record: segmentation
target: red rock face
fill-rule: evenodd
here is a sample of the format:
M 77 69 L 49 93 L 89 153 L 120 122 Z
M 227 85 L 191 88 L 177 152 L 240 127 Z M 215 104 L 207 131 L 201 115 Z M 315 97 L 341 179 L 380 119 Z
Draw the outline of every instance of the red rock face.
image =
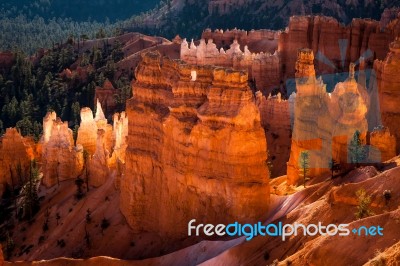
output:
M 76 143 L 76 145 L 80 145 L 92 155 L 95 153 L 96 149 L 97 130 L 98 130 L 96 122 L 95 122 L 92 110 L 89 108 L 82 108 L 80 113 L 81 119 L 81 123 L 78 132 Z
M 296 66 L 296 88 L 297 92 L 294 103 L 294 121 L 291 151 L 287 174 L 289 184 L 298 184 L 305 180 L 301 180 L 301 166 L 300 155 L 302 151 L 309 151 L 308 173 L 308 177 L 314 177 L 328 171 L 330 162 L 332 158 L 338 162 L 345 164 L 349 163 L 348 154 L 348 145 L 355 132 L 358 130 L 362 133 L 365 145 L 365 135 L 368 129 L 368 126 L 366 117 L 369 100 L 366 90 L 354 78 L 354 66 L 350 68 L 348 80 L 341 82 L 336 85 L 334 91 L 330 94 L 326 93 L 326 88 L 321 79 L 316 79 L 313 62 L 315 57 L 311 49 L 304 49 L 299 51 Z
M 282 176 L 286 173 L 287 163 L 289 159 L 290 151 L 292 130 L 291 125 L 291 118 L 289 101 L 281 99 L 281 95 L 279 93 L 277 96 L 265 98 L 259 91 L 256 95 L 257 97 L 257 105 L 259 109 L 261 117 L 261 123 L 265 131 L 267 139 L 269 155 L 269 159 L 273 166 L 271 173 L 272 177 Z
M 280 82 L 281 78 L 280 71 L 280 59 L 278 53 L 271 54 L 269 53 L 251 53 L 248 48 L 247 45 L 241 50 L 239 42 L 235 39 L 226 52 L 223 48 L 217 49 L 217 45 L 213 41 L 213 39 L 208 39 L 208 43 L 202 38 L 198 46 L 196 46 L 193 41 L 189 46 L 185 38 L 181 45 L 181 59 L 189 64 L 200 65 L 214 65 L 232 68 L 236 70 L 240 70 L 247 71 L 249 75 L 249 79 L 253 81 L 257 89 L 268 95 Z
M 72 130 L 68 128 L 68 123 L 60 121 L 60 118 L 56 118 L 55 112 L 47 114 L 43 121 L 44 134 L 41 143 L 43 151 L 42 156 L 42 161 L 43 183 L 45 186 L 50 187 L 55 185 L 62 181 L 75 178 L 79 176 L 83 169 L 83 151 L 82 146 L 76 147 L 74 145 Z
M 341 25 L 336 19 L 325 17 L 297 17 L 295 16 L 290 19 L 288 30 L 282 34 L 279 43 L 279 50 L 282 57 L 282 70 L 285 77 L 294 77 L 297 49 L 306 48 L 312 49 L 315 55 L 320 52 L 340 71 L 346 71 L 351 62 L 356 62 L 369 48 L 372 52 L 372 56 L 366 60 L 371 63 L 375 59 L 382 59 L 386 56 L 388 45 L 394 37 L 394 33 L 389 30 L 381 33 L 379 22 L 368 20 L 354 19 L 348 27 Z M 316 70 L 318 74 L 329 73 L 335 73 L 335 68 L 321 61 L 316 61 Z M 342 59 L 339 40 L 345 40 L 341 43 L 345 49 L 344 62 Z
M 395 157 L 397 153 L 396 152 L 396 137 L 390 133 L 389 129 L 387 128 L 382 128 L 384 129 L 374 131 L 370 134 L 369 139 L 370 145 L 375 148 L 372 155 L 371 156 L 373 160 L 373 161 L 384 162 L 389 160 Z
M 4 192 L 5 186 L 8 185 L 11 187 L 16 187 L 22 185 L 25 181 L 26 176 L 29 172 L 31 160 L 35 158 L 36 152 L 36 145 L 32 139 L 22 137 L 19 133 L 16 128 L 9 128 L 4 135 L 0 140 L 0 172 L 2 173 L 0 177 L 0 196 Z
M 119 91 L 115 89 L 109 80 L 106 80 L 103 85 L 103 87 L 96 87 L 95 92 L 95 104 L 99 101 L 104 110 L 105 113 L 111 113 L 111 114 L 115 113 L 116 104 L 115 99 L 115 95 L 117 95 Z
M 400 149 L 400 113 L 399 109 L 400 91 L 400 78 L 399 74 L 400 62 L 400 39 L 396 39 L 390 46 L 390 51 L 384 61 L 375 60 L 374 68 L 377 73 L 380 107 L 382 115 L 382 122 L 384 126 L 388 128 L 391 133 L 395 135 L 397 141 L 396 152 L 399 153 Z
M 193 218 L 198 222 L 217 223 L 225 223 L 233 221 L 254 221 L 265 216 L 269 203 L 268 173 L 265 162 L 267 158 L 265 135 L 260 122 L 260 116 L 247 82 L 247 75 L 243 72 L 207 66 L 203 67 L 187 65 L 165 58 L 161 59 L 159 53 L 147 53 L 136 70 L 135 95 L 128 101 L 127 114 L 129 119 L 128 142 L 125 176 L 121 179 L 121 209 L 131 227 L 138 232 L 149 231 L 174 238 L 187 237 L 187 223 Z
M 273 54 L 277 50 L 278 46 L 278 42 L 280 35 L 281 31 L 274 31 L 265 29 L 248 31 L 235 29 L 226 31 L 220 30 L 211 31 L 210 29 L 206 29 L 202 34 L 202 39 L 207 40 L 212 39 L 216 45 L 218 49 L 223 48 L 225 49 L 236 40 L 240 45 L 240 47 L 243 51 L 245 46 L 248 46 L 249 50 L 254 53 L 268 52 Z

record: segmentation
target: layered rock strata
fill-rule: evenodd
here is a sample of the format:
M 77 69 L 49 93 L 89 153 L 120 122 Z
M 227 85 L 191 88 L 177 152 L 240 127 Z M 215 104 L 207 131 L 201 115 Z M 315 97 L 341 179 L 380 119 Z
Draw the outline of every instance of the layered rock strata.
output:
M 127 115 L 129 119 L 128 141 L 125 176 L 121 179 L 121 210 L 133 230 L 137 232 L 149 231 L 174 238 L 187 237 L 187 222 L 193 219 L 198 223 L 204 222 L 216 224 L 220 223 L 254 221 L 264 218 L 269 204 L 267 158 L 265 135 L 260 122 L 260 115 L 256 106 L 250 89 L 247 84 L 247 73 L 208 66 L 195 66 L 161 57 L 158 53 L 147 53 L 135 71 L 134 96 L 127 102 Z
M 41 142 L 43 153 L 42 160 L 43 182 L 46 186 L 50 187 L 64 180 L 80 177 L 85 178 L 88 173 L 90 186 L 98 187 L 104 184 L 113 171 L 117 171 L 117 166 L 123 165 L 125 161 L 126 139 L 128 128 L 128 120 L 125 113 L 114 115 L 114 127 L 107 123 L 100 102 L 97 101 L 96 115 L 93 118 L 93 112 L 88 108 L 81 109 L 81 124 L 78 130 L 77 145 L 74 145 L 72 132 L 68 127 L 67 122 L 61 122 L 54 112 L 47 114 L 43 121 L 43 136 Z
M 78 177 L 81 173 L 83 169 L 83 149 L 81 145 L 75 147 L 74 143 L 72 130 L 68 128 L 68 122 L 63 122 L 57 117 L 55 111 L 47 114 L 43 121 L 43 129 L 44 133 L 41 141 L 42 149 L 42 161 L 43 183 L 45 186 L 50 187 L 55 185 L 62 181 Z
M 329 170 L 329 162 L 333 159 L 339 163 L 346 164 L 350 162 L 348 156 L 348 145 L 354 134 L 357 130 L 362 133 L 365 145 L 365 135 L 368 130 L 368 125 L 366 117 L 369 104 L 369 99 L 367 91 L 354 79 L 354 65 L 351 66 L 348 79 L 344 82 L 338 83 L 331 95 L 326 92 L 326 87 L 322 80 L 315 77 L 314 60 L 314 55 L 311 49 L 303 49 L 298 52 L 298 59 L 296 63 L 296 87 L 297 91 L 294 102 L 294 123 L 290 159 L 288 165 L 288 184 L 298 184 L 305 181 L 301 179 L 300 172 L 302 161 L 299 159 L 301 152 L 306 151 L 310 154 L 307 168 L 309 168 L 308 177 L 315 177 Z
M 115 95 L 118 95 L 118 90 L 114 88 L 114 87 L 111 82 L 110 82 L 107 78 L 102 87 L 96 87 L 94 100 L 96 105 L 98 100 L 104 109 L 105 114 L 111 114 L 115 113 L 116 105 L 115 99 Z
M 226 48 L 236 40 L 240 45 L 241 49 L 244 49 L 245 46 L 248 46 L 249 50 L 255 53 L 266 52 L 274 53 L 277 49 L 279 37 L 280 37 L 281 31 L 275 31 L 264 29 L 247 31 L 243 30 L 236 29 L 223 31 L 218 29 L 213 31 L 210 29 L 206 29 L 202 34 L 201 38 L 205 40 L 210 40 L 211 38 L 216 45 L 218 49 L 222 48 Z
M 213 65 L 233 68 L 236 70 L 243 70 L 249 72 L 249 80 L 251 80 L 260 91 L 267 95 L 279 84 L 281 79 L 280 62 L 280 58 L 277 53 L 271 54 L 267 52 L 255 53 L 251 53 L 247 46 L 247 44 L 242 50 L 239 43 L 235 38 L 229 49 L 225 50 L 221 47 L 218 51 L 217 45 L 209 38 L 207 44 L 204 39 L 201 39 L 199 44 L 197 47 L 192 40 L 190 46 L 185 38 L 181 45 L 181 59 L 189 64 L 200 65 Z
M 33 139 L 22 137 L 16 128 L 9 128 L 0 139 L 0 173 L 1 171 L 0 180 L 0 196 L 2 195 L 7 186 L 16 188 L 24 183 L 29 172 L 31 160 L 35 158 L 36 152 L 36 146 Z
M 397 145 L 396 137 L 390 132 L 388 128 L 380 128 L 382 129 L 377 129 L 370 133 L 369 138 L 369 143 L 372 148 L 370 156 L 372 162 L 384 162 L 389 160 L 393 158 L 397 155 L 396 150 L 396 143 Z
M 399 73 L 400 65 L 400 39 L 398 38 L 390 44 L 390 51 L 384 61 L 376 60 L 374 63 L 374 69 L 377 74 L 377 78 L 381 115 L 382 113 L 382 124 L 389 129 L 389 130 L 396 138 L 397 143 L 396 148 L 396 153 L 400 153 L 400 112 L 399 108 L 400 94 L 400 77 Z
M 280 35 L 279 44 L 279 51 L 282 57 L 281 60 L 284 73 L 283 77 L 294 77 L 296 71 L 294 67 L 296 61 L 297 50 L 301 48 L 308 48 L 312 50 L 314 54 L 319 56 L 316 62 L 316 69 L 319 74 L 346 71 L 351 61 L 355 62 L 363 55 L 366 61 L 372 65 L 373 59 L 382 59 L 386 56 L 388 44 L 394 39 L 394 35 L 393 31 L 389 30 L 382 31 L 378 21 L 359 19 L 354 19 L 348 27 L 341 24 L 335 19 L 327 17 L 315 16 L 294 16 L 290 18 L 288 29 Z
M 292 130 L 291 123 L 291 117 L 289 105 L 289 101 L 282 99 L 280 94 L 271 97 L 271 94 L 267 99 L 259 90 L 256 94 L 257 100 L 256 102 L 260 112 L 261 118 L 261 123 L 266 133 L 269 156 L 269 160 L 272 165 L 271 176 L 275 177 L 283 175 L 286 173 L 287 163 L 289 159 L 290 151 Z

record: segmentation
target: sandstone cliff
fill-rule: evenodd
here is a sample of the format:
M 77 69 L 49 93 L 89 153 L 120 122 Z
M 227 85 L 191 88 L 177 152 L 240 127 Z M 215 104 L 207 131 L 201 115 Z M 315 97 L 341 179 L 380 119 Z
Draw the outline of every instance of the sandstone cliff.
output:
M 396 137 L 390 132 L 388 128 L 383 128 L 381 129 L 377 129 L 372 132 L 369 137 L 370 146 L 374 148 L 371 151 L 370 157 L 371 161 L 376 162 L 385 162 L 393 158 L 397 155 L 396 148 Z
M 247 73 L 208 66 L 195 66 L 161 57 L 158 53 L 147 53 L 135 71 L 137 79 L 134 85 L 135 91 L 134 97 L 128 101 L 127 112 L 129 120 L 128 143 L 126 154 L 126 172 L 121 181 L 121 209 L 132 229 L 137 232 L 149 231 L 173 238 L 187 237 L 187 222 L 194 218 L 197 222 L 224 223 L 235 221 L 255 221 L 265 216 L 269 204 L 268 175 L 266 164 L 267 155 L 265 135 L 260 123 L 260 116 L 247 82 Z
M 111 114 L 115 113 L 116 104 L 115 99 L 115 95 L 118 95 L 119 91 L 115 89 L 111 82 L 110 82 L 107 78 L 102 87 L 96 87 L 94 100 L 96 105 L 98 100 L 104 109 L 105 114 Z
M 83 170 L 89 174 L 89 185 L 96 187 L 103 185 L 117 167 L 117 161 L 124 165 L 125 159 L 126 139 L 128 128 L 128 120 L 125 113 L 114 115 L 114 127 L 108 124 L 99 101 L 97 101 L 96 115 L 93 118 L 93 112 L 88 108 L 81 109 L 81 124 L 78 130 L 77 143 L 75 147 L 71 129 L 68 128 L 67 122 L 63 122 L 57 117 L 55 113 L 48 113 L 43 120 L 43 136 L 41 142 L 43 152 L 42 159 L 43 164 L 42 169 L 44 176 L 43 181 L 46 186 L 50 187 L 64 180 L 77 178 L 78 176 L 83 177 Z M 87 156 L 86 166 L 84 156 Z
M 35 158 L 37 149 L 35 144 L 32 139 L 22 137 L 15 128 L 8 128 L 6 132 L 0 139 L 0 196 L 2 195 L 7 185 L 15 188 L 22 185 L 25 181 L 29 171 L 31 160 Z
M 400 151 L 400 112 L 398 103 L 400 99 L 400 78 L 399 74 L 400 60 L 400 39 L 396 39 L 393 43 L 390 44 L 390 51 L 384 61 L 375 60 L 374 69 L 377 73 L 377 78 L 379 94 L 380 108 L 383 126 L 387 127 L 391 133 L 395 135 L 397 142 L 396 149 L 397 155 Z
M 354 19 L 349 26 L 344 26 L 335 19 L 327 17 L 315 16 L 316 17 L 295 16 L 290 18 L 289 26 L 286 31 L 282 33 L 279 42 L 279 49 L 281 56 L 284 77 L 294 77 L 297 50 L 301 48 L 307 48 L 312 49 L 314 53 L 319 59 L 316 63 L 316 69 L 319 74 L 346 71 L 351 61 L 355 62 L 362 56 L 368 55 L 367 62 L 372 63 L 374 59 L 382 59 L 386 56 L 388 45 L 395 35 L 390 31 L 381 31 L 379 22 L 371 20 Z
M 42 161 L 43 183 L 45 186 L 50 187 L 60 183 L 62 181 L 75 178 L 79 176 L 83 169 L 83 149 L 81 145 L 75 146 L 74 144 L 72 130 L 68 128 L 68 123 L 63 121 L 56 117 L 56 113 L 52 112 L 47 114 L 43 121 L 43 127 L 44 133 L 41 141 L 42 149 Z
M 259 109 L 261 117 L 261 123 L 265 131 L 267 141 L 269 157 L 268 159 L 272 165 L 271 177 L 275 177 L 283 175 L 287 172 L 286 171 L 290 153 L 292 129 L 291 124 L 291 117 L 289 105 L 289 101 L 282 99 L 280 93 L 276 96 L 265 98 L 260 92 L 256 92 L 257 100 L 257 105 Z
M 308 151 L 310 156 L 309 161 L 309 177 L 317 176 L 328 170 L 330 163 L 332 159 L 343 164 L 349 163 L 348 152 L 348 144 L 356 131 L 363 133 L 365 145 L 365 135 L 368 130 L 368 123 L 366 117 L 369 105 L 369 97 L 365 88 L 358 84 L 354 77 L 354 65 L 351 65 L 348 79 L 344 82 L 336 84 L 334 91 L 330 94 L 326 93 L 326 88 L 321 79 L 316 79 L 314 67 L 314 56 L 312 50 L 308 49 L 303 49 L 298 52 L 298 59 L 296 63 L 296 87 L 297 91 L 294 104 L 294 123 L 290 159 L 288 165 L 288 184 L 298 184 L 300 180 L 300 163 L 299 156 L 302 151 Z
M 228 48 L 230 44 L 236 40 L 240 45 L 240 48 L 243 50 L 246 45 L 251 52 L 255 53 L 268 52 L 272 54 L 277 50 L 278 46 L 278 42 L 281 32 L 264 29 L 247 31 L 243 30 L 236 29 L 224 31 L 222 29 L 213 31 L 211 29 L 207 29 L 203 31 L 201 38 L 205 40 L 210 40 L 211 38 L 216 45 L 218 49 L 223 48 Z
M 197 47 L 193 41 L 189 45 L 185 38 L 181 45 L 181 59 L 189 64 L 200 65 L 213 65 L 226 67 L 230 67 L 236 70 L 243 70 L 248 72 L 249 78 L 254 84 L 257 89 L 268 95 L 273 89 L 279 85 L 281 79 L 280 60 L 278 53 L 271 54 L 267 52 L 254 53 L 250 52 L 247 45 L 241 50 L 239 42 L 235 39 L 228 49 L 225 51 L 222 47 L 218 50 L 217 46 L 213 41 L 213 39 L 208 39 L 207 43 L 203 38 Z
M 94 119 L 92 110 L 89 108 L 82 108 L 80 113 L 81 119 L 80 128 L 79 126 L 76 143 L 78 145 L 82 145 L 84 149 L 88 151 L 89 153 L 93 155 L 96 149 L 97 129 L 97 125 Z

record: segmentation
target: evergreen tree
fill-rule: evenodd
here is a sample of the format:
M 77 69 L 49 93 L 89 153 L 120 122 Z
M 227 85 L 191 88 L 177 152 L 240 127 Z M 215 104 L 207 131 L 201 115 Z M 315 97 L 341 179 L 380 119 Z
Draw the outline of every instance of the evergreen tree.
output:
M 349 151 L 350 161 L 352 164 L 356 164 L 356 166 L 357 166 L 367 158 L 367 154 L 366 147 L 362 145 L 361 139 L 360 135 L 361 135 L 360 131 L 356 130 L 353 136 L 353 137 L 350 142 L 348 150 Z
M 299 163 L 300 169 L 300 174 L 303 178 L 303 186 L 306 187 L 306 181 L 308 180 L 307 176 L 309 167 L 309 152 L 307 151 L 302 151 L 300 154 Z
M 37 164 L 35 160 L 31 161 L 30 171 L 30 175 L 28 180 L 26 184 L 23 186 L 22 191 L 23 198 L 22 199 L 22 218 L 28 219 L 31 220 L 36 212 L 39 210 L 38 187 L 40 181 L 39 176 L 39 170 L 37 166 Z

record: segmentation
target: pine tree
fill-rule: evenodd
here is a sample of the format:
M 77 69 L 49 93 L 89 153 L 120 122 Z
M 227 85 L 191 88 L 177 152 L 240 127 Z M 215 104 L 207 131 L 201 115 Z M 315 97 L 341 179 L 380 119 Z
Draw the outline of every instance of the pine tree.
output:
M 349 151 L 350 161 L 352 164 L 356 164 L 356 166 L 357 166 L 367 158 L 367 154 L 366 147 L 362 145 L 361 139 L 360 135 L 361 135 L 360 131 L 356 130 L 354 134 L 352 139 L 350 142 L 348 150 Z
M 23 218 L 31 220 L 36 212 L 39 210 L 38 186 L 40 180 L 39 177 L 39 172 L 36 161 L 32 160 L 31 162 L 29 179 L 22 189 L 23 193 L 23 198 L 22 206 L 23 210 L 22 214 Z
M 306 187 L 307 176 L 309 165 L 309 152 L 307 151 L 303 151 L 300 153 L 300 157 L 299 162 L 300 168 L 299 170 L 301 171 L 300 174 L 303 178 L 303 186 Z

